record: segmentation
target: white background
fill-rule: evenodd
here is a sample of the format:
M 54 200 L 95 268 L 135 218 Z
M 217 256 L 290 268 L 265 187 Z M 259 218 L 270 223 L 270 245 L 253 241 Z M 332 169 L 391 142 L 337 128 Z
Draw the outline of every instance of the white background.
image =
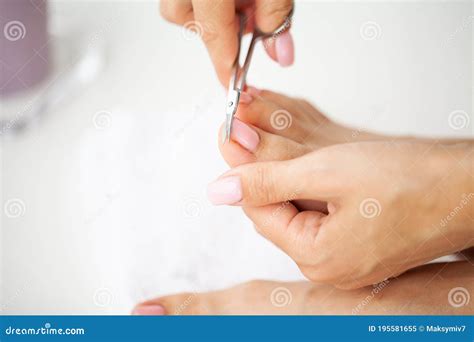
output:
M 25 206 L 24 215 L 15 219 L 2 216 L 2 313 L 14 314 L 127 314 L 136 301 L 177 291 L 198 291 L 221 288 L 254 278 L 289 280 L 302 277 L 290 259 L 257 234 L 238 208 L 212 207 L 205 198 L 205 185 L 227 169 L 217 150 L 217 130 L 224 117 L 225 92 L 218 84 L 204 47 L 198 39 L 187 40 L 181 29 L 159 18 L 158 4 L 153 2 L 50 2 L 51 31 L 66 36 L 73 33 L 106 41 L 107 67 L 93 83 L 69 101 L 54 109 L 44 120 L 24 134 L 2 141 L 2 202 L 12 198 L 21 199 Z M 259 46 L 249 73 L 249 83 L 311 100 L 334 120 L 388 133 L 445 136 L 473 136 L 472 77 L 472 2 L 307 2 L 297 2 L 293 30 L 296 49 L 295 66 L 284 70 L 269 60 Z M 448 125 L 449 114 L 457 109 L 466 112 L 471 123 L 458 131 Z M 365 40 L 360 29 L 367 22 L 376 22 L 380 29 L 375 40 Z M 110 124 L 104 129 L 96 129 L 93 116 L 100 111 L 110 112 Z

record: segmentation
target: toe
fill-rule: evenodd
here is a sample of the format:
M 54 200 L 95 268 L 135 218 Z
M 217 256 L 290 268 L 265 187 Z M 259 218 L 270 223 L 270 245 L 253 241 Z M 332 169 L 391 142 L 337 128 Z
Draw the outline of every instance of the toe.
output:
M 161 297 L 144 302 L 139 304 L 133 309 L 132 314 L 137 315 L 205 315 L 211 313 L 211 304 L 206 295 L 207 294 L 189 293 L 182 293 L 180 294 Z
M 288 98 L 284 101 L 282 100 L 279 104 L 269 99 L 269 92 L 255 90 L 255 88 L 249 87 L 246 94 L 250 95 L 251 100 L 239 107 L 236 117 L 267 132 L 298 142 L 304 141 L 309 131 L 309 127 L 303 123 L 306 121 L 302 118 L 306 115 L 303 108 L 298 105 L 296 100 Z
M 233 125 L 230 142 L 223 142 L 219 138 L 219 147 L 222 154 L 227 163 L 232 167 L 252 162 L 264 161 L 289 160 L 303 155 L 311 151 L 310 148 L 292 140 L 265 131 L 252 125 L 247 124 L 237 119 L 235 119 Z M 221 136 L 224 129 L 223 125 L 220 130 L 219 136 Z

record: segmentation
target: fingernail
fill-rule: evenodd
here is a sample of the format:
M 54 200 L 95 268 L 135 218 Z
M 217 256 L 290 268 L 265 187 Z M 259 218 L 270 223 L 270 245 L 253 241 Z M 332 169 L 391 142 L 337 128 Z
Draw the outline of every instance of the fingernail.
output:
M 241 121 L 237 119 L 235 119 L 232 126 L 231 138 L 242 146 L 242 147 L 251 152 L 256 152 L 259 142 L 259 137 L 258 133 L 249 126 Z
M 240 94 L 240 98 L 239 102 L 243 104 L 248 104 L 252 102 L 253 98 L 248 92 L 243 92 Z
M 225 205 L 234 204 L 238 202 L 242 199 L 242 192 L 240 178 L 236 176 L 230 176 L 223 178 L 219 179 L 209 184 L 207 190 L 207 194 L 208 198 L 212 204 L 217 205 Z
M 261 90 L 252 86 L 247 86 L 247 88 L 246 92 L 250 94 L 251 96 L 255 97 L 260 95 L 261 94 Z
M 165 315 L 165 310 L 163 306 L 159 305 L 143 305 L 137 307 L 132 311 L 132 315 L 147 315 L 152 316 L 157 315 L 155 316 Z
M 278 62 L 281 66 L 285 67 L 293 64 L 294 58 L 294 46 L 292 37 L 290 32 L 286 31 L 277 37 L 275 44 L 276 53 Z

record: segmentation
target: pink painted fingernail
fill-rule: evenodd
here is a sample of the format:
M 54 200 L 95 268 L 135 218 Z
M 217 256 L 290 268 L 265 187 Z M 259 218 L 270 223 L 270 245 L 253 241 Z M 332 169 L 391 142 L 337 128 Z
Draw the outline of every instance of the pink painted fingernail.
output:
M 242 200 L 242 192 L 240 178 L 236 176 L 229 176 L 217 180 L 209 184 L 207 188 L 207 194 L 208 198 L 212 204 L 217 205 L 227 205 L 234 204 Z
M 240 95 L 240 97 L 239 102 L 243 104 L 248 104 L 252 102 L 253 98 L 248 92 L 242 92 Z
M 159 305 L 143 305 L 137 307 L 132 311 L 132 315 L 141 315 L 158 316 L 165 315 L 165 310 L 163 306 Z
M 255 97 L 260 95 L 261 94 L 261 90 L 252 86 L 247 86 L 247 93 L 251 94 L 250 95 Z
M 286 31 L 277 37 L 275 44 L 276 53 L 278 62 L 281 66 L 285 67 L 293 64 L 294 58 L 294 46 L 292 37 L 290 32 Z
M 247 150 L 251 152 L 255 152 L 256 151 L 260 141 L 258 133 L 249 126 L 241 121 L 237 119 L 235 119 L 232 126 L 231 138 L 238 143 Z

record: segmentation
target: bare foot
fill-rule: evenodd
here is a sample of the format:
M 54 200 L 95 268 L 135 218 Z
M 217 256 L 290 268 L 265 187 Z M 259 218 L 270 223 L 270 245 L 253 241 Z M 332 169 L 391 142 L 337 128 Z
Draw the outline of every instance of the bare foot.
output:
M 340 290 L 331 286 L 306 282 L 295 282 L 285 283 L 269 281 L 252 281 L 224 290 L 205 293 L 184 293 L 153 299 L 137 305 L 132 312 L 138 315 L 227 315 L 231 314 L 262 315 L 357 314 L 384 314 L 388 315 L 407 314 L 428 314 L 465 315 L 474 313 L 474 305 L 469 296 L 474 293 L 474 277 L 471 264 L 467 262 L 445 264 L 430 264 L 412 270 L 399 277 L 372 286 L 354 290 Z

